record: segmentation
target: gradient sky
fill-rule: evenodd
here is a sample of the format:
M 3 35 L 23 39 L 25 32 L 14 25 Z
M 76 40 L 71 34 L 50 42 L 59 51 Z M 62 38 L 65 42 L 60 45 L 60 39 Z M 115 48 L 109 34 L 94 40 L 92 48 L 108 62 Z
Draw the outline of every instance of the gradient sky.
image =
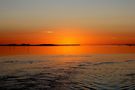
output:
M 135 0 L 0 0 L 0 42 L 1 44 L 6 43 L 64 43 L 80 43 L 89 44 L 98 43 L 102 44 L 118 43 L 122 44 L 127 43 L 135 43 Z

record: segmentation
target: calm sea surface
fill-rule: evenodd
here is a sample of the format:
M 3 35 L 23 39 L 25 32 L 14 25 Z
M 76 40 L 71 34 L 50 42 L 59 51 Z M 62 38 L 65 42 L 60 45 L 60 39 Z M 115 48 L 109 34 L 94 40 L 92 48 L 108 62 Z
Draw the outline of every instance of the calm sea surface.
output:
M 59 46 L 41 47 L 43 46 L 35 47 L 7 47 L 1 46 L 0 49 L 0 90 L 135 90 L 135 46 Z

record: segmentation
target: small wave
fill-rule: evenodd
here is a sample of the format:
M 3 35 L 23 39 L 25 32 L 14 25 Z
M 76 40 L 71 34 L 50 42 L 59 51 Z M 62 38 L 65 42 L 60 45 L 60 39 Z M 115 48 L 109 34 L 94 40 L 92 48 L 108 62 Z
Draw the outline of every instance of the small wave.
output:
M 127 60 L 124 62 L 135 62 L 135 60 Z
M 15 60 L 6 60 L 8 61 L 4 61 L 0 63 L 9 64 L 30 64 L 44 62 L 41 60 L 27 60 L 23 61 Z
M 119 62 L 100 62 L 98 63 L 93 64 L 95 65 L 99 65 L 106 64 L 110 64 L 121 63 Z
M 131 74 L 126 74 L 126 76 L 130 76 L 133 77 L 134 76 L 135 78 L 135 73 L 129 73 Z

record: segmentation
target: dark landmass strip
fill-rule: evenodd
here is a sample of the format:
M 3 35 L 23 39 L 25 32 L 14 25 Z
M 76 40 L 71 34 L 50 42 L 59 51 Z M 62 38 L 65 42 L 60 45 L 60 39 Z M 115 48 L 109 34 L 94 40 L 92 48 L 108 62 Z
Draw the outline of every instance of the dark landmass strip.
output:
M 112 45 L 123 46 L 135 46 L 135 44 L 109 44 Z
M 84 45 L 89 46 L 102 45 L 108 45 L 121 46 L 135 46 L 135 44 L 0 44 L 0 46 L 81 46 L 79 45 L 86 46 Z
M 80 44 L 0 44 L 0 46 L 80 46 Z

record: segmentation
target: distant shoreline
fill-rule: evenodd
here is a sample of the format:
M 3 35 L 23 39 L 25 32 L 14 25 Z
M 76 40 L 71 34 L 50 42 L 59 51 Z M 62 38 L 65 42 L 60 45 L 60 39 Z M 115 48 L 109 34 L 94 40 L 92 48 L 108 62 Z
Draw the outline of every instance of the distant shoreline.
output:
M 119 46 L 135 46 L 135 44 L 0 44 L 0 46 L 101 46 L 106 45 Z
M 80 46 L 80 44 L 0 44 L 0 46 Z

